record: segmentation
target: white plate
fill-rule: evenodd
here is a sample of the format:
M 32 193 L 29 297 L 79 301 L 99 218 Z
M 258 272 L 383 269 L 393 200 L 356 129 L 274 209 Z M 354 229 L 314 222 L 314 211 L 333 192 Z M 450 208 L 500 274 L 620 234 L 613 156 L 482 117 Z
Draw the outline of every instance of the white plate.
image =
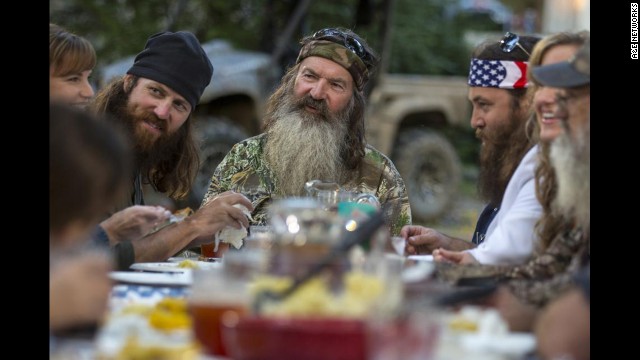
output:
M 461 336 L 461 345 L 468 350 L 479 352 L 485 352 L 498 353 L 520 358 L 527 353 L 535 349 L 536 344 L 536 340 L 534 335 L 530 333 L 509 333 L 507 334 L 491 336 L 479 334 L 466 334 Z
M 182 285 L 184 286 L 192 284 L 192 272 L 172 273 L 161 273 L 139 272 L 134 272 L 114 271 L 109 273 L 109 277 L 114 280 L 122 282 L 142 284 L 165 285 Z
M 433 259 L 433 255 L 410 255 L 409 254 L 408 259 L 412 260 L 421 261 L 434 261 Z
M 195 261 L 199 263 L 201 262 L 206 263 L 213 263 L 222 261 L 222 258 L 208 258 L 214 260 L 210 261 L 200 261 L 199 262 L 198 257 L 187 257 L 189 258 L 183 257 L 169 257 L 171 258 L 167 259 L 168 262 L 177 263 L 187 260 Z
M 148 262 L 146 263 L 135 263 L 130 266 L 130 269 L 135 270 L 158 272 L 162 272 L 183 273 L 192 270 L 191 268 L 183 268 L 179 267 L 179 262 Z M 219 262 L 212 262 L 194 261 L 200 269 L 206 269 L 218 267 L 223 265 Z

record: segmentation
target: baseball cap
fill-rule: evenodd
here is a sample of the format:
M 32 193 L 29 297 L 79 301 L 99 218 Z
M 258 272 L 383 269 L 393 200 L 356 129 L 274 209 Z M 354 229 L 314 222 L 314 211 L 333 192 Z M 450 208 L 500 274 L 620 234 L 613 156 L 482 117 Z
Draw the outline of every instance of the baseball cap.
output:
M 540 83 L 545 86 L 565 88 L 575 87 L 590 84 L 590 39 L 588 38 L 585 43 L 572 58 L 566 61 L 558 63 L 535 67 L 532 70 L 533 77 Z

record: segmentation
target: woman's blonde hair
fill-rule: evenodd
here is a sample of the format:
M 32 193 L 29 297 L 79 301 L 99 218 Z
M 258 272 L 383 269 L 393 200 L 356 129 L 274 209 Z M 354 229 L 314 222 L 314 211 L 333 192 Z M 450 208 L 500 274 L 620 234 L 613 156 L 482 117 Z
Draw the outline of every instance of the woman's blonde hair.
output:
M 557 193 L 557 184 L 556 175 L 550 160 L 550 143 L 539 142 L 540 150 L 535 170 L 536 196 L 543 209 L 543 214 L 536 224 L 535 231 L 538 238 L 538 249 L 543 252 L 558 235 L 563 233 L 568 227 L 573 226 L 560 214 L 556 213 L 552 205 Z M 534 94 L 542 85 L 536 81 L 532 74 L 532 67 L 540 66 L 544 56 L 551 48 L 561 45 L 575 45 L 579 47 L 584 44 L 589 35 L 588 30 L 575 33 L 560 32 L 545 37 L 536 44 L 530 56 L 527 76 L 530 83 L 527 96 L 532 99 Z M 531 113 L 526 125 L 526 131 L 529 138 L 537 142 L 540 135 L 540 128 L 532 105 Z

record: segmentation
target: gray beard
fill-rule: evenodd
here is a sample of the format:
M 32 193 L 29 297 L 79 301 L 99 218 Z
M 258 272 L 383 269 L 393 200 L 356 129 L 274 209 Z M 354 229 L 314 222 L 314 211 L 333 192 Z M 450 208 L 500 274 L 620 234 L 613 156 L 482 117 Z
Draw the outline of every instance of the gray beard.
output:
M 584 229 L 589 229 L 590 219 L 590 124 L 587 128 L 579 134 L 574 141 L 566 130 L 557 138 L 553 142 L 551 146 L 551 160 L 557 175 L 558 187 L 557 195 L 554 201 L 554 205 L 559 212 L 576 221 L 577 225 Z
M 303 186 L 307 181 L 315 179 L 336 182 L 341 185 L 348 180 L 348 172 L 343 163 L 341 154 L 347 129 L 347 122 L 343 114 L 338 115 L 336 119 L 326 119 L 323 115 L 309 113 L 304 110 L 292 110 L 291 103 L 285 103 L 280 106 L 275 115 L 277 120 L 267 132 L 267 142 L 265 146 L 265 158 L 275 177 L 277 193 L 281 196 L 307 196 Z

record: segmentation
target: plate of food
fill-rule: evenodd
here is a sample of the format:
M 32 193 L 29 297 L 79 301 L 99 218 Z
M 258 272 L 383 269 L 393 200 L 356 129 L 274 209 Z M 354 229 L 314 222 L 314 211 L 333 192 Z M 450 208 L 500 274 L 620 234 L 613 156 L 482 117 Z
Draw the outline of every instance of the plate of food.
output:
M 158 272 L 181 273 L 187 272 L 193 269 L 206 269 L 219 267 L 223 266 L 221 262 L 208 262 L 186 259 L 179 262 L 153 262 L 135 263 L 130 266 L 130 269 L 134 270 L 143 271 Z
M 158 285 L 168 285 L 187 286 L 192 284 L 192 276 L 191 272 L 162 273 L 152 272 L 140 272 L 118 271 L 113 271 L 109 273 L 109 277 L 113 280 L 121 282 L 141 284 Z

